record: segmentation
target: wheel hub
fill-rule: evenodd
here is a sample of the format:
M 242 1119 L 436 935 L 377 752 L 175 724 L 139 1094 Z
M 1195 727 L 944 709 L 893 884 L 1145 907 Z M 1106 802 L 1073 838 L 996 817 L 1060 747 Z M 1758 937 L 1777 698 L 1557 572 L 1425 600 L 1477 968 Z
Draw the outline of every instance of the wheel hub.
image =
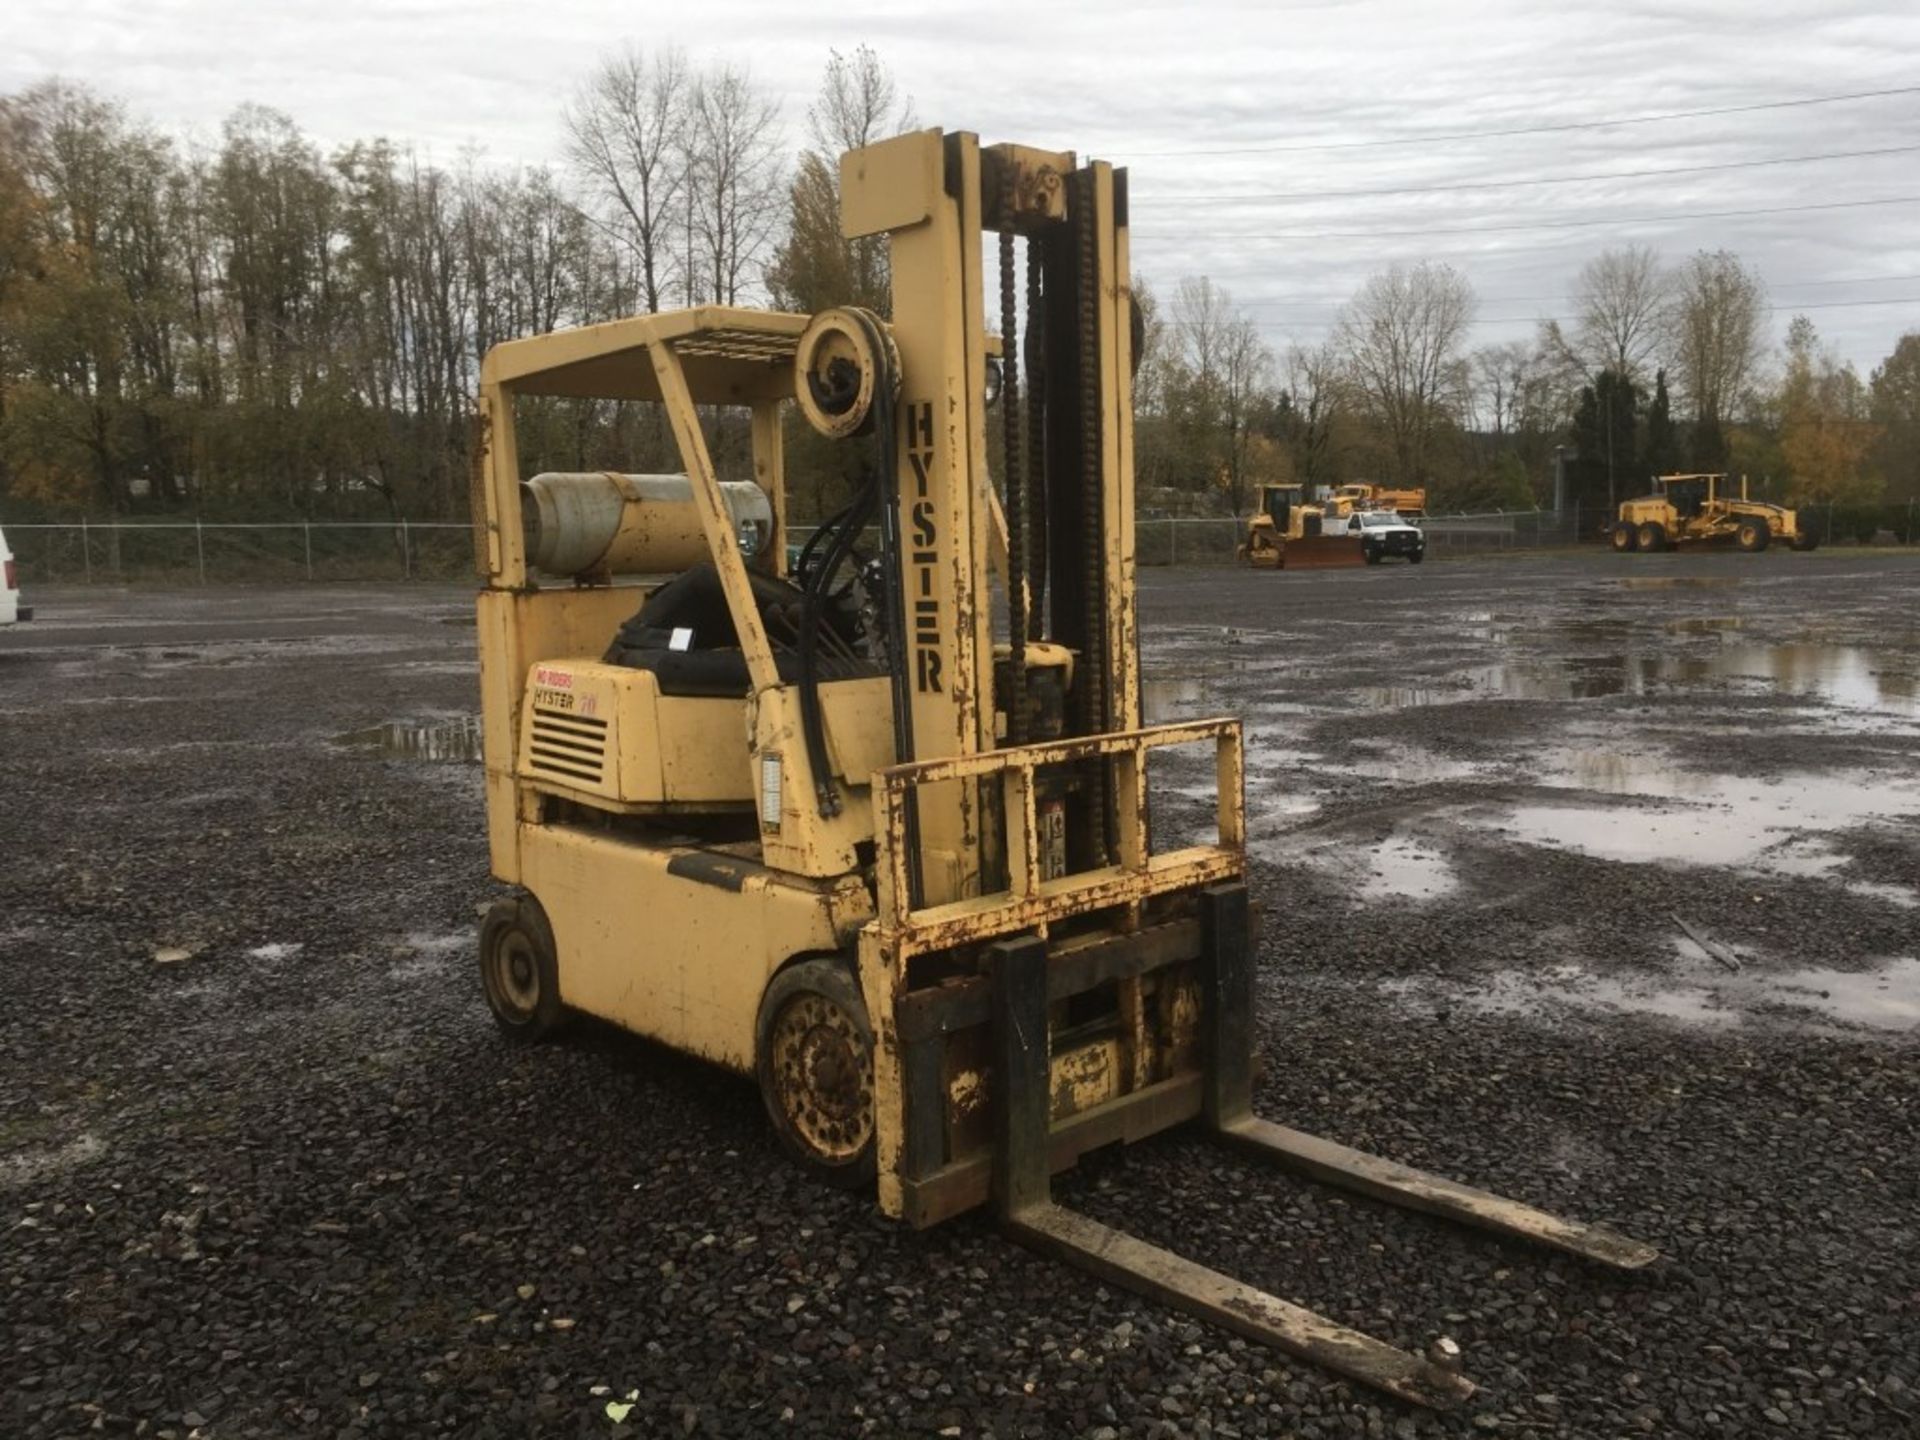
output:
M 494 967 L 501 997 L 510 1009 L 522 1015 L 530 1015 L 538 1005 L 540 998 L 539 969 L 529 943 L 523 936 L 512 934 L 502 939 L 496 952 Z
M 857 1158 L 874 1131 L 872 1046 L 847 1011 L 818 993 L 794 996 L 780 1011 L 772 1035 L 773 1072 L 781 1108 L 795 1135 L 824 1161 L 840 1164 Z

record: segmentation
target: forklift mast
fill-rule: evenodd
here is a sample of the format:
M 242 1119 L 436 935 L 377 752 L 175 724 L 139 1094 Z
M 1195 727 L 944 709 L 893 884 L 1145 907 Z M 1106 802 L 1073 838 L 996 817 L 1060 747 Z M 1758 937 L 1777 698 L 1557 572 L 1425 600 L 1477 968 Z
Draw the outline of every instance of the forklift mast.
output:
M 1139 699 L 1131 486 L 1133 309 L 1128 262 L 1125 173 L 1101 161 L 1079 167 L 1073 155 L 1008 144 L 983 148 L 973 134 L 930 131 L 901 136 L 845 155 L 841 173 L 844 234 L 888 237 L 901 388 L 893 412 L 895 483 L 882 528 L 898 538 L 887 557 L 899 599 L 893 668 L 897 747 L 900 761 L 971 755 L 996 747 L 996 715 L 1010 744 L 1024 739 L 1029 642 L 1061 646 L 1073 655 L 1073 683 L 1064 736 L 1090 736 L 1138 728 Z M 982 893 L 1003 861 L 976 784 L 925 786 L 915 799 L 910 831 L 915 903 L 934 903 Z M 987 419 L 988 289 L 983 271 L 982 232 L 998 233 L 1001 400 L 1007 442 L 997 495 L 990 474 Z M 1107 792 L 1095 766 L 1066 802 L 1066 841 L 1073 869 L 1096 865 L 1112 848 Z M 997 693 L 990 561 L 996 556 L 1006 602 L 1004 696 Z M 1016 262 L 1016 240 L 1024 240 L 1024 289 Z

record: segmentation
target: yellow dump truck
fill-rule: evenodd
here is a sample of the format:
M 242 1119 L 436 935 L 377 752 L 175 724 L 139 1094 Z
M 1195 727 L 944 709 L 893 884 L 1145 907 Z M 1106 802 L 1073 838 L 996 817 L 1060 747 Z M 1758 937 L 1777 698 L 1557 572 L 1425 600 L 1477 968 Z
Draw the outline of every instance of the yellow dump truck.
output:
M 1335 488 L 1331 497 L 1337 502 L 1342 502 L 1351 510 L 1391 510 L 1407 518 L 1424 517 L 1426 493 L 1424 487 L 1395 489 L 1368 483 L 1350 483 Z

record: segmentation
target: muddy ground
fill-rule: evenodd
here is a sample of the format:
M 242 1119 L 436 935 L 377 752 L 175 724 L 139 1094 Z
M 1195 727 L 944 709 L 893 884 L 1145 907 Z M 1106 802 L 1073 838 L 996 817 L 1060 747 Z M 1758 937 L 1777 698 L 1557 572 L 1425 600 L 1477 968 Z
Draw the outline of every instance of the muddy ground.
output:
M 1251 842 L 1264 921 L 1261 1109 L 1276 1119 L 1621 1228 L 1663 1247 L 1655 1268 L 1626 1278 L 1281 1177 L 1177 1135 L 1092 1162 L 1062 1188 L 1071 1203 L 1399 1344 L 1455 1338 L 1482 1390 L 1466 1412 L 1439 1418 L 1399 1407 L 1026 1255 L 974 1218 L 917 1236 L 877 1219 L 868 1201 L 811 1187 L 779 1160 L 750 1086 L 601 1028 L 529 1053 L 497 1040 L 471 974 L 476 906 L 488 898 L 478 776 L 458 722 L 475 708 L 472 633 L 457 589 L 36 593 L 40 619 L 0 643 L 0 1434 L 405 1435 L 1920 1435 L 1920 563 L 1897 555 L 1495 559 L 1323 574 L 1147 571 L 1142 606 L 1156 717 L 1235 711 L 1249 722 Z M 1193 778 L 1172 770 L 1159 814 L 1181 821 Z M 387 725 L 448 725 L 425 743 Z

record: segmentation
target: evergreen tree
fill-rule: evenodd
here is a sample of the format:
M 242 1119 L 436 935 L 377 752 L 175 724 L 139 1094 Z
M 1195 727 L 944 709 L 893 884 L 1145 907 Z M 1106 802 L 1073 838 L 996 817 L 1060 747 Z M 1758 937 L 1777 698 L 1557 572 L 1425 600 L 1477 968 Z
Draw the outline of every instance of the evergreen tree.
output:
M 1583 506 L 1603 509 L 1645 489 L 1637 469 L 1636 420 L 1638 393 L 1630 379 L 1612 370 L 1603 370 L 1579 394 L 1571 435 L 1578 457 L 1573 465 L 1574 499 Z
M 1662 369 L 1657 372 L 1655 392 L 1647 413 L 1645 445 L 1641 468 L 1649 475 L 1672 473 L 1676 467 L 1678 455 L 1675 432 L 1671 417 L 1666 371 Z
M 1700 473 L 1721 473 L 1726 470 L 1730 449 L 1725 433 L 1717 419 L 1706 417 L 1695 423 L 1691 430 L 1689 448 L 1691 470 Z

